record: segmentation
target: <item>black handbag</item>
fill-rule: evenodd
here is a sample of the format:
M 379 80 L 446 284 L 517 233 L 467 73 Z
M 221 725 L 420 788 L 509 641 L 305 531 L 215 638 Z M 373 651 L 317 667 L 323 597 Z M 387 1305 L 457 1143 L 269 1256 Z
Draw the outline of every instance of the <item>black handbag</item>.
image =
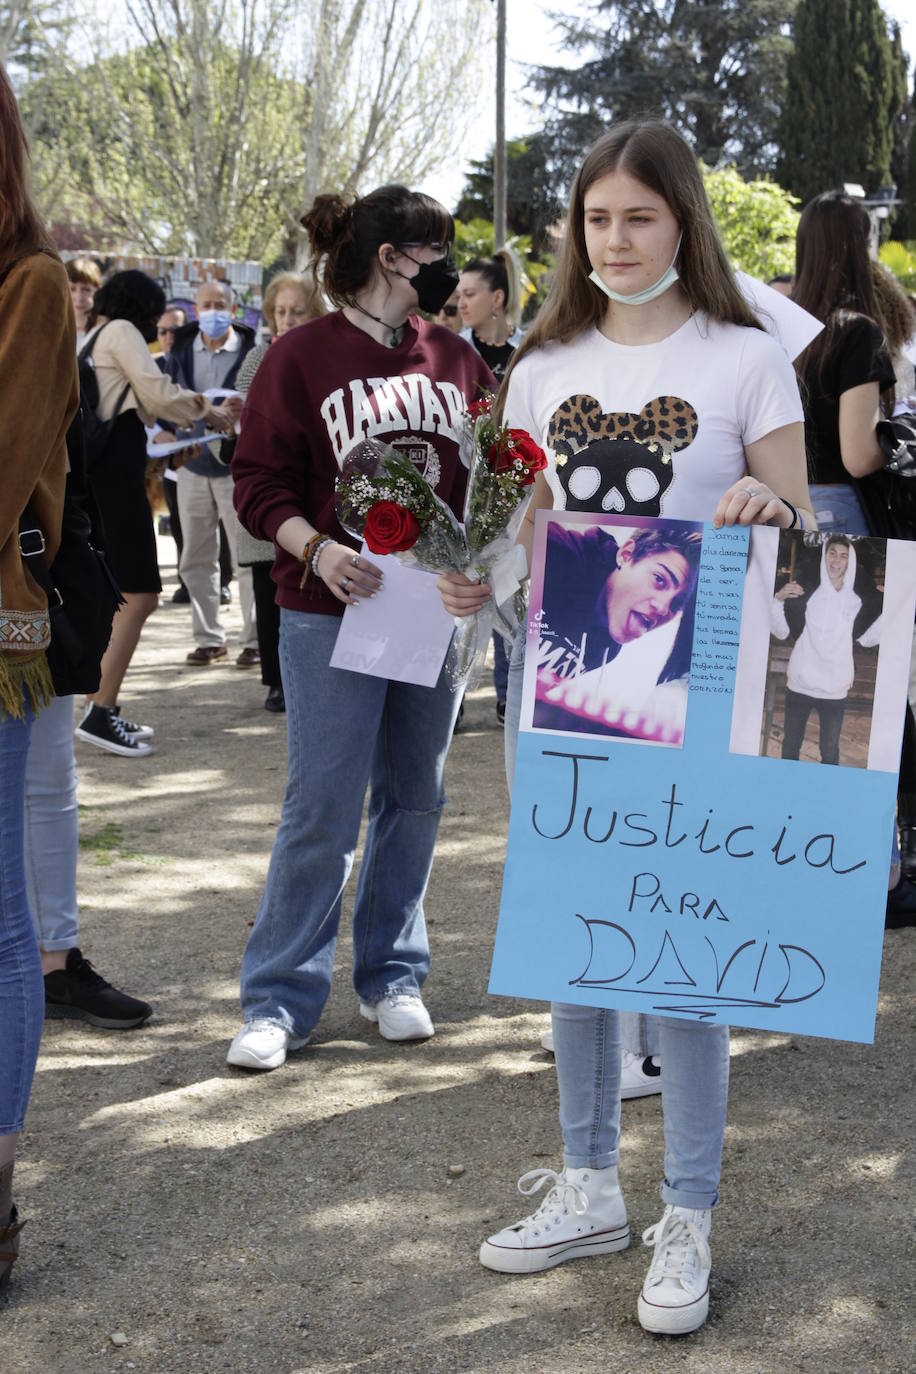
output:
M 916 412 L 903 412 L 888 419 L 880 420 L 876 428 L 876 438 L 886 458 L 885 467 L 854 483 L 870 533 L 881 538 L 916 539 Z
M 76 413 L 66 438 L 71 471 L 67 474 L 60 547 L 51 566 L 44 559 L 45 540 L 29 503 L 20 519 L 19 542 L 23 563 L 48 598 L 51 638 L 46 657 L 57 696 L 95 692 L 100 684 L 100 662 L 109 642 L 113 617 L 124 600 L 102 550 L 101 521 L 87 478 L 80 412 Z

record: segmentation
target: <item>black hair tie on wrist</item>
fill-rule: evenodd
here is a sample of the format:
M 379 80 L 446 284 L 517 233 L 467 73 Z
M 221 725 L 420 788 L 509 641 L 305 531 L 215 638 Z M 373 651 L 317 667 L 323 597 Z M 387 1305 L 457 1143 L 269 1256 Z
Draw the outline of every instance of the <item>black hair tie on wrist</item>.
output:
M 792 513 L 792 523 L 786 529 L 793 529 L 798 525 L 799 521 L 798 511 L 792 504 L 783 498 L 779 498 L 788 508 Z

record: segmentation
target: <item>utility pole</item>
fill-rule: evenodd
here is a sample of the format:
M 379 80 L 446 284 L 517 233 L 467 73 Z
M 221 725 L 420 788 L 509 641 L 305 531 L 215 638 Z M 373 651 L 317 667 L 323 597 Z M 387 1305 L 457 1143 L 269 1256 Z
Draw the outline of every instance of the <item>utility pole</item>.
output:
M 506 226 L 507 176 L 505 115 L 507 0 L 496 0 L 497 10 L 497 63 L 496 86 L 496 132 L 493 173 L 493 202 L 494 252 L 504 246 L 506 238 Z

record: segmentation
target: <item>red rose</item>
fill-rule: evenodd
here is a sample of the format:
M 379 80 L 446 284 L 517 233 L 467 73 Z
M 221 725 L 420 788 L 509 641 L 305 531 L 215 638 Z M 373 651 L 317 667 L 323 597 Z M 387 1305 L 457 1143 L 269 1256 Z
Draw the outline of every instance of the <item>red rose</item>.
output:
M 379 501 L 369 509 L 362 535 L 371 552 L 381 555 L 408 550 L 413 546 L 419 536 L 420 526 L 414 515 L 402 506 L 392 501 Z
M 526 431 L 519 429 L 509 429 L 490 447 L 487 460 L 490 468 L 496 474 L 513 471 L 518 486 L 527 486 L 533 483 L 535 473 L 547 467 L 546 455 Z
M 513 456 L 521 459 L 529 472 L 533 474 L 547 468 L 547 460 L 546 455 L 528 432 L 521 429 L 509 429 L 508 433 L 512 442 Z
M 489 414 L 491 407 L 491 397 L 484 396 L 470 404 L 467 409 L 467 414 L 472 420 Z

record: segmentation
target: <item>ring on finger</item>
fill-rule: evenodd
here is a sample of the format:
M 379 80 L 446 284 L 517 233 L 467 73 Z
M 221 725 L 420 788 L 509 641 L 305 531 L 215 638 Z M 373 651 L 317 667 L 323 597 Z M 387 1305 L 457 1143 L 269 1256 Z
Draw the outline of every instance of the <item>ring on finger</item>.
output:
M 360 561 L 358 554 L 354 554 L 351 559 L 351 563 L 354 568 L 358 568 Z
M 743 488 L 742 490 L 747 497 L 752 498 L 757 495 L 757 489 L 749 487 L 747 488 Z
M 352 579 L 347 576 L 344 576 L 341 581 L 341 589 L 346 593 L 351 583 Z

